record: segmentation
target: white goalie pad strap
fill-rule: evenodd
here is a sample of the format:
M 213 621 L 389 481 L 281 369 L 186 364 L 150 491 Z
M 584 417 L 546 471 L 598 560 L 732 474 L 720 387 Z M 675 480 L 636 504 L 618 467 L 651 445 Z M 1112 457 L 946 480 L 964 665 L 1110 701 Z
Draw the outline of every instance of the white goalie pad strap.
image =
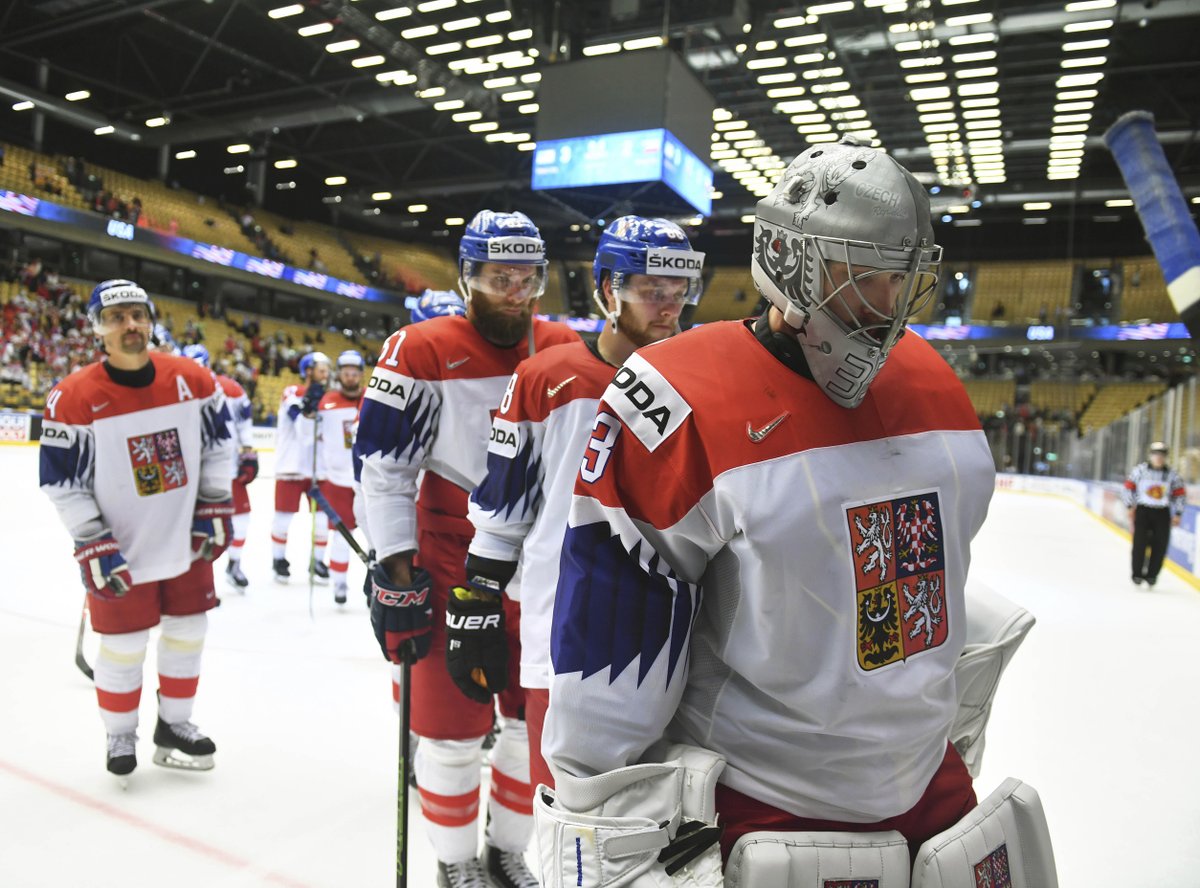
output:
M 984 746 L 984 734 L 991 711 L 993 699 L 1002 673 L 1036 620 L 1028 611 L 986 587 L 972 584 L 966 590 L 967 624 L 966 645 L 955 666 L 958 707 L 949 737 L 963 759 L 972 778 L 979 775 Z
M 671 876 L 658 856 L 676 837 L 682 823 L 701 820 L 710 825 L 715 823 L 715 784 L 725 759 L 699 748 L 674 745 L 661 750 L 669 761 L 634 765 L 584 779 L 556 771 L 556 791 L 540 785 L 535 793 L 534 814 L 542 886 L 546 888 L 616 888 L 621 885 L 636 888 L 719 888 L 722 884 L 719 847 L 715 844 Z
M 726 870 L 726 886 L 733 888 L 867 888 L 909 888 L 910 859 L 907 840 L 897 831 L 860 833 L 844 832 L 754 832 L 742 836 L 733 847 Z
M 1052 846 L 1040 798 L 1033 788 L 1014 778 L 1009 778 L 955 826 L 931 838 L 921 846 L 913 872 L 912 888 L 974 888 L 981 885 L 1017 888 L 1057 888 L 1058 883 Z

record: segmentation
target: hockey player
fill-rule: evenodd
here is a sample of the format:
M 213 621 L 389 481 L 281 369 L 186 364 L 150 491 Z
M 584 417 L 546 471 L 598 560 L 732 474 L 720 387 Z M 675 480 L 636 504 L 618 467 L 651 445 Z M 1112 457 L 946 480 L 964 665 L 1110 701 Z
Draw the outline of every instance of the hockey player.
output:
M 720 885 L 716 814 L 723 828 L 723 851 L 749 832 L 898 830 L 913 848 L 961 819 L 977 805 L 969 774 L 947 735 L 956 711 L 954 669 L 965 640 L 964 589 L 972 539 L 985 519 L 994 483 L 993 462 L 971 403 L 954 373 L 922 339 L 905 333 L 905 323 L 934 290 L 941 249 L 934 242 L 927 195 L 911 174 L 884 152 L 847 141 L 810 147 L 795 159 L 756 214 L 751 275 L 772 306 L 760 319 L 714 323 L 630 356 L 603 395 L 581 467 L 564 542 L 553 618 L 551 695 L 542 748 L 556 777 L 555 793 L 536 798 L 544 885 L 614 885 L 641 860 L 658 875 L 636 885 Z M 611 844 L 571 838 L 610 830 L 642 833 Z M 739 885 L 789 885 L 785 866 L 778 880 L 743 876 Z M 785 861 L 790 846 L 768 835 Z
M 319 489 L 352 532 L 355 528 L 352 449 L 359 407 L 363 393 L 364 359 L 358 351 L 346 350 L 337 357 L 337 375 L 338 389 L 327 391 L 319 401 L 318 410 L 321 417 L 321 464 L 324 476 L 318 483 Z M 346 603 L 348 587 L 349 545 L 340 534 L 334 534 L 329 545 L 329 568 L 332 575 L 335 603 Z
M 467 303 L 466 316 L 439 317 L 395 331 L 385 342 L 362 404 L 355 453 L 361 459 L 360 480 L 371 538 L 382 565 L 373 575 L 372 621 L 385 654 L 394 662 L 402 661 L 401 643 L 411 637 L 419 655 L 433 648 L 438 655 L 418 661 L 412 669 L 411 726 L 420 739 L 415 760 L 419 797 L 439 863 L 439 885 L 482 886 L 490 884 L 476 855 L 481 749 L 493 721 L 493 691 L 499 692 L 503 728 L 494 748 L 485 859 L 496 885 L 534 885 L 521 860 L 531 829 L 528 759 L 515 656 L 512 681 L 481 688 L 478 701 L 466 700 L 449 677 L 444 656 L 447 616 L 448 589 L 460 581 L 472 529 L 467 517 L 467 494 L 484 478 L 491 417 L 518 362 L 532 352 L 577 339 L 567 326 L 534 319 L 532 313 L 546 282 L 545 245 L 536 227 L 524 214 L 481 211 L 469 222 L 459 250 L 460 287 Z M 507 622 L 515 653 L 519 620 L 514 602 Z M 432 602 L 432 626 L 423 623 Z
M 599 399 L 618 369 L 636 349 L 675 335 L 683 306 L 696 303 L 700 295 L 703 254 L 692 252 L 686 234 L 673 222 L 627 215 L 613 221 L 601 235 L 593 265 L 594 300 L 607 321 L 595 343 L 577 342 L 543 351 L 519 364 L 493 423 L 485 480 L 472 492 L 469 515 L 475 530 L 467 560 L 467 587 L 487 601 L 503 593 L 521 561 L 521 685 L 525 689 L 526 721 L 529 735 L 531 784 L 554 784 L 541 753 L 542 726 L 549 699 L 550 624 L 563 538 L 575 481 L 592 427 Z M 471 694 L 477 689 L 471 673 L 504 670 L 505 638 L 499 628 L 464 633 L 457 648 L 448 652 L 452 677 Z
M 250 400 L 242 386 L 235 380 L 214 370 L 213 375 L 224 393 L 231 420 L 231 431 L 234 439 L 232 492 L 234 508 L 232 538 L 227 552 L 226 579 L 230 586 L 240 591 L 248 587 L 248 580 L 239 566 L 250 519 L 250 504 L 247 485 L 257 477 L 258 460 L 252 439 L 252 408 Z M 203 344 L 185 345 L 181 354 L 210 370 L 210 354 Z
M 301 494 L 306 497 L 313 483 L 314 464 L 317 454 L 317 405 L 325 392 L 331 371 L 329 358 L 321 352 L 310 352 L 300 359 L 298 368 L 302 383 L 284 388 L 277 417 L 275 471 L 275 511 L 272 526 L 273 575 L 277 582 L 286 584 L 290 577 L 290 567 L 286 557 L 288 532 L 293 516 L 298 512 Z M 329 571 L 323 560 L 328 531 L 322 532 L 320 523 L 314 546 L 313 568 L 317 582 L 328 582 Z
M 100 713 L 108 735 L 107 770 L 123 778 L 134 770 L 142 670 L 151 627 L 162 624 L 158 649 L 159 695 L 155 764 L 199 770 L 211 768 L 215 745 L 190 722 L 207 622 L 206 611 L 217 605 L 211 565 L 231 540 L 232 446 L 224 395 L 211 374 L 188 359 L 149 351 L 155 307 L 143 289 L 130 280 L 108 280 L 95 287 L 88 302 L 89 319 L 108 356 L 63 379 L 47 396 L 40 449 L 40 482 L 73 538 L 93 627 L 102 638 L 94 678 Z
M 1134 467 L 1124 483 L 1123 496 L 1133 537 L 1132 554 L 1132 580 L 1135 585 L 1145 582 L 1150 586 L 1155 586 L 1169 543 L 1171 527 L 1179 526 L 1186 502 L 1187 490 L 1179 474 L 1167 465 L 1168 447 L 1163 441 L 1150 444 L 1148 459 Z

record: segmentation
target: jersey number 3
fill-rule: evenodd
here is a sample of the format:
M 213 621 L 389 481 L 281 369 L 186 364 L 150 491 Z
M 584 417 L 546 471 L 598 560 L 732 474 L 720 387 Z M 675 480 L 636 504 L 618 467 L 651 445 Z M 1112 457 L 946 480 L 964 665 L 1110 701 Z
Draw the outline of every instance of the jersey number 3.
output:
M 611 453 L 621 427 L 618 419 L 610 414 L 601 411 L 596 417 L 591 435 L 588 440 L 580 471 L 581 479 L 592 484 L 601 478 L 608 464 Z

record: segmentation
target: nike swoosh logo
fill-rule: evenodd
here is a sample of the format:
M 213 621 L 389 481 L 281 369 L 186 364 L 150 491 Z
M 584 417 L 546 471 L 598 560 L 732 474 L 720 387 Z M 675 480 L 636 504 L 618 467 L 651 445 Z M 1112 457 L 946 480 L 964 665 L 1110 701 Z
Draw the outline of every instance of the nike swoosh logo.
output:
M 751 422 L 747 420 L 746 431 L 748 436 L 751 441 L 755 443 L 759 443 L 763 440 L 791 414 L 786 411 L 759 429 L 754 429 Z
M 573 375 L 559 383 L 559 384 L 553 387 L 547 387 L 546 392 L 548 398 L 552 398 L 556 396 L 559 391 L 565 386 L 576 379 L 578 377 Z
M 455 361 L 446 360 L 446 368 L 452 370 L 464 364 L 470 360 L 470 356 Z
M 334 409 L 337 405 L 333 403 L 328 403 L 325 405 L 325 409 Z
M 91 408 L 94 414 L 95 413 L 99 412 L 108 406 L 111 402 L 107 401 L 99 405 L 93 405 Z

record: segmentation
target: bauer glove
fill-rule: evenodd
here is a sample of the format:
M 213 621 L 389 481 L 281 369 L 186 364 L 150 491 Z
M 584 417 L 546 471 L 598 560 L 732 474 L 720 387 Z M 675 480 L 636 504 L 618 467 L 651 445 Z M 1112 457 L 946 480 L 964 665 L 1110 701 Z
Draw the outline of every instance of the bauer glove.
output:
M 89 594 L 108 600 L 122 597 L 132 588 L 133 582 L 127 563 L 111 533 L 107 532 L 93 539 L 75 541 L 76 548 L 74 556 L 80 566 L 82 580 Z
M 508 655 L 502 596 L 473 587 L 457 586 L 450 590 L 447 603 L 446 620 L 447 645 L 446 650 L 447 669 L 451 678 L 467 697 L 479 703 L 490 703 L 493 695 L 504 690 L 507 685 L 507 663 Z

